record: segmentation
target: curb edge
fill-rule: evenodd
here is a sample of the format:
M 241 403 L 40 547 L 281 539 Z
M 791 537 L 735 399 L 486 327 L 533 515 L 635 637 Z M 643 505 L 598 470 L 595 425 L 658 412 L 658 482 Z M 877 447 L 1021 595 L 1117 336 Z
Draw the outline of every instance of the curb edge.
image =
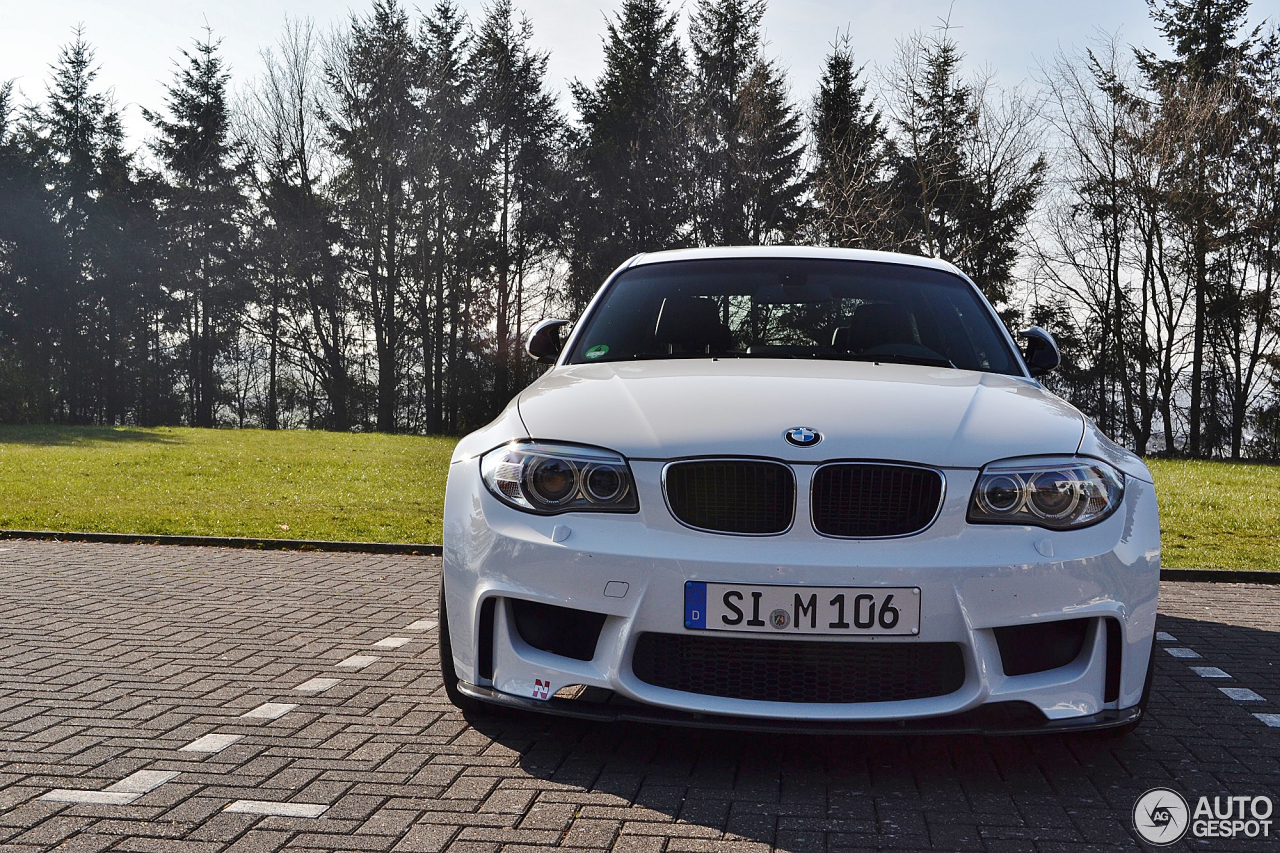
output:
M 367 553 L 430 556 L 442 556 L 442 546 L 437 544 L 422 544 L 232 537 L 154 534 L 130 534 L 53 531 L 0 530 L 0 540 L 26 539 L 31 540 L 121 544 L 141 544 L 221 547 L 266 550 L 282 550 Z

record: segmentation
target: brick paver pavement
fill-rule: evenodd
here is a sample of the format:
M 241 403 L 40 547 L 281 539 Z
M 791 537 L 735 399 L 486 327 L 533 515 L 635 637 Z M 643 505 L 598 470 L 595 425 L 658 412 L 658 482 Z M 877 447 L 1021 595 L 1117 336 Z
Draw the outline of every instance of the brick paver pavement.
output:
M 829 851 L 852 850 L 1096 851 L 1139 848 L 1129 822 L 1135 798 L 1150 787 L 1169 786 L 1187 795 L 1267 795 L 1280 802 L 1280 732 L 1253 715 L 1280 710 L 1280 586 L 1166 584 L 1162 591 L 1162 647 L 1192 649 L 1198 659 L 1159 652 L 1151 717 L 1135 735 L 1118 743 L 1084 735 L 1010 738 L 830 738 L 703 732 L 631 725 L 604 726 L 537 716 L 500 716 L 468 723 L 444 698 L 434 661 L 436 634 L 428 621 L 434 616 L 439 561 L 431 558 L 0 541 L 0 850 L 269 852 L 275 850 L 514 851 L 553 847 L 584 851 Z M 1196 850 L 1280 850 L 1280 840 L 1196 842 Z M 1252 689 L 1263 701 L 1229 699 L 1220 686 Z M 1233 678 L 1204 679 L 1190 667 L 1217 666 Z

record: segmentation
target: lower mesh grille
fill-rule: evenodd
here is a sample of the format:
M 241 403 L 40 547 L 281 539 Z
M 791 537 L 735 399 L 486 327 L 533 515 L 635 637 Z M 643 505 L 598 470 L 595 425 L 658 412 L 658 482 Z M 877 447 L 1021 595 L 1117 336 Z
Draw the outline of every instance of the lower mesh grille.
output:
M 664 476 L 667 498 L 673 514 L 686 525 L 704 530 L 730 533 L 763 535 L 781 533 L 791 525 L 794 508 L 795 481 L 791 470 L 781 463 L 753 460 L 694 460 L 670 464 Z
M 638 640 L 632 664 L 636 676 L 647 684 L 685 692 L 745 700 L 805 703 L 862 703 L 911 700 L 947 695 L 960 689 L 964 682 L 964 666 L 960 645 L 953 643 L 871 642 L 824 642 L 734 638 L 645 633 Z

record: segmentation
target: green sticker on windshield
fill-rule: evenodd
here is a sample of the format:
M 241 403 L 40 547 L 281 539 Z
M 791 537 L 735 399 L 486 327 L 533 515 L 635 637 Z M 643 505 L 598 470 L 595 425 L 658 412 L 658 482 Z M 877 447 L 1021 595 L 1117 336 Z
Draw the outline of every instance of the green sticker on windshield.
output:
M 609 346 L 601 344 L 593 347 L 587 350 L 584 356 L 588 359 L 593 359 L 598 358 L 606 354 L 609 350 Z

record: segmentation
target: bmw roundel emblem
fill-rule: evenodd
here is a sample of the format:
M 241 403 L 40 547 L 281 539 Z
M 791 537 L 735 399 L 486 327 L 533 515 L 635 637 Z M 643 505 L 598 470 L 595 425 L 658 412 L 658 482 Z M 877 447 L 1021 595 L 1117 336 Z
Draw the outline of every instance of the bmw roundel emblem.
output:
M 821 434 L 812 428 L 804 427 L 798 427 L 787 430 L 784 434 L 784 437 L 787 442 L 795 446 L 802 447 L 810 447 L 819 443 L 822 438 Z

